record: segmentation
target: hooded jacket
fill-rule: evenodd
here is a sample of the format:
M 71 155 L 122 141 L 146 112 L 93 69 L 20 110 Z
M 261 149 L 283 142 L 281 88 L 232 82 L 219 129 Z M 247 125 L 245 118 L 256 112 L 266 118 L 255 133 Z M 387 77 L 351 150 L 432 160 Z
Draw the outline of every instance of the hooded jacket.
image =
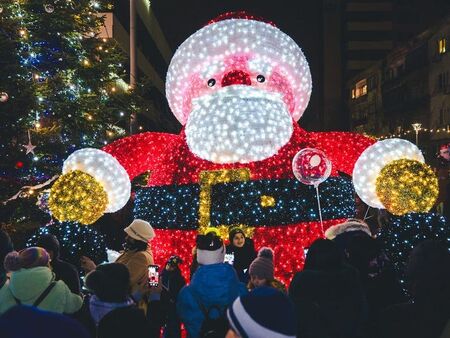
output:
M 221 307 L 224 315 L 226 309 L 237 297 L 247 293 L 245 285 L 239 281 L 235 271 L 232 266 L 226 263 L 219 263 L 215 264 L 200 266 L 193 276 L 192 280 L 190 285 L 183 287 L 178 296 L 177 303 L 177 310 L 182 322 L 186 325 L 188 336 L 193 338 L 198 337 L 202 324 L 205 318 L 199 306 L 198 302 L 204 305 L 207 309 L 213 305 L 217 305 Z M 220 314 L 212 312 L 211 317 L 219 317 Z
M 39 266 L 34 268 L 26 269 L 22 269 L 12 272 L 9 284 L 5 285 L 0 291 L 0 315 L 17 304 L 15 297 L 24 305 L 32 305 L 35 301 L 54 280 L 54 275 L 48 267 Z M 57 280 L 55 285 L 49 293 L 38 306 L 40 309 L 58 313 L 73 313 L 79 310 L 82 305 L 82 299 L 79 295 L 72 293 L 65 283 Z

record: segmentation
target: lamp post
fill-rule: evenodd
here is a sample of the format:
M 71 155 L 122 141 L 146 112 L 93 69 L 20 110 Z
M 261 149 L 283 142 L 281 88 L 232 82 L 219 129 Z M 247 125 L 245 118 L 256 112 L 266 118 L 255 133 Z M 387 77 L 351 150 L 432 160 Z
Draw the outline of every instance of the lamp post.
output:
M 413 123 L 412 126 L 415 132 L 416 136 L 416 146 L 418 146 L 418 134 L 421 129 L 421 123 Z

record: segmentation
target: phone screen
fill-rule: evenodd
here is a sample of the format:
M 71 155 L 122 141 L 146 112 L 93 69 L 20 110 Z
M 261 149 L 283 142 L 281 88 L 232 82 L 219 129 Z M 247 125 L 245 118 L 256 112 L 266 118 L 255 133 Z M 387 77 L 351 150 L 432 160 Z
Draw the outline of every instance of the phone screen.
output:
M 226 263 L 230 263 L 228 264 L 233 265 L 234 261 L 234 253 L 229 253 L 231 254 L 225 254 L 224 262 Z
M 148 274 L 149 286 L 156 287 L 158 286 L 159 277 L 159 273 L 158 272 L 159 266 L 155 265 L 150 265 L 148 268 Z

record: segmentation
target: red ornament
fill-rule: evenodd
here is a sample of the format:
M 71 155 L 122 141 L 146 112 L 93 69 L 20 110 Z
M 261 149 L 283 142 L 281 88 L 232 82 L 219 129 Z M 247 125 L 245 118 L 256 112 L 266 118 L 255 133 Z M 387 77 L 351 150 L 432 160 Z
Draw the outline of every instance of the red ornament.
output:
M 22 161 L 18 161 L 17 163 L 16 161 L 15 168 L 18 169 L 19 169 L 23 167 L 24 163 Z

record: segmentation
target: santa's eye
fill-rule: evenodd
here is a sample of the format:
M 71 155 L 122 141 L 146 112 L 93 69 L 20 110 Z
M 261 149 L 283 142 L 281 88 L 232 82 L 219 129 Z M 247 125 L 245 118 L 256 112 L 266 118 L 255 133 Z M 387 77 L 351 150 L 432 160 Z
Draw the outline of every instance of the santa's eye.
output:
M 257 82 L 261 83 L 265 82 L 265 77 L 263 75 L 259 75 L 256 77 L 257 81 Z
M 214 78 L 210 78 L 212 79 L 209 79 L 207 83 L 209 87 L 213 87 L 215 85 L 216 81 Z

